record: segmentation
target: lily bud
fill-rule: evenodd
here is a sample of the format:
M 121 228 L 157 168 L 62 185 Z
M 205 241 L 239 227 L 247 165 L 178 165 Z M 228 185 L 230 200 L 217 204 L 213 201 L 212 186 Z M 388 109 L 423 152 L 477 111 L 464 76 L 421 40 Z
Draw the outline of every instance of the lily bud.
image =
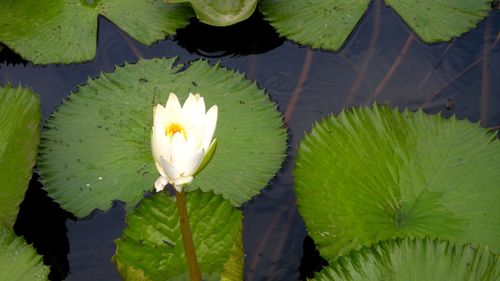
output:
M 179 193 L 183 186 L 188 184 L 192 181 L 194 176 L 198 173 L 209 163 L 213 156 L 216 149 L 217 140 L 213 138 L 217 121 L 217 105 L 212 106 L 206 113 L 204 99 L 198 94 L 194 95 L 190 93 L 182 108 L 177 96 L 171 92 L 165 107 L 159 104 L 154 107 L 153 112 L 154 117 L 152 131 L 151 143 L 153 156 L 157 169 L 160 174 L 155 183 L 155 190 L 160 191 L 169 183 L 173 185 Z

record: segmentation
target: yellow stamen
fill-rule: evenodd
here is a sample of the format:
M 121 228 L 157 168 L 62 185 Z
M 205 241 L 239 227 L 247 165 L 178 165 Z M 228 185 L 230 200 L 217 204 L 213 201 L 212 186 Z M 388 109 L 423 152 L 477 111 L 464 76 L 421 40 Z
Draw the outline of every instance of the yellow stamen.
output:
M 171 139 L 176 133 L 180 133 L 183 135 L 184 139 L 187 139 L 186 134 L 184 129 L 180 124 L 176 123 L 172 123 L 166 128 L 165 133 L 165 135 L 170 137 Z

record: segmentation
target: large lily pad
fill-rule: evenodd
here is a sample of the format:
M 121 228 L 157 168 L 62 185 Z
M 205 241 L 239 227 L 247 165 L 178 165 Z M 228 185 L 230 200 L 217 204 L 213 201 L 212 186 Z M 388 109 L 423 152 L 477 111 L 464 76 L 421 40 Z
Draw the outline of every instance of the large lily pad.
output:
M 430 280 L 479 281 L 491 281 L 500 280 L 500 258 L 489 251 L 487 247 L 476 247 L 469 245 L 458 246 L 442 241 L 426 239 L 422 240 L 406 239 L 402 241 L 385 241 L 371 248 L 364 248 L 343 258 L 324 269 L 316 276 L 314 280 L 357 281 L 377 281 L 382 280 L 405 281 Z
M 242 21 L 250 17 L 256 9 L 257 4 L 257 0 L 164 0 L 169 3 L 183 3 L 187 2 L 191 4 L 196 13 L 197 18 L 202 22 L 215 26 L 228 26 Z
M 329 260 L 380 241 L 395 238 L 430 236 L 459 243 L 473 242 L 490 246 L 494 253 L 500 253 L 500 187 L 500 142 L 494 134 L 470 122 L 458 120 L 454 117 L 445 119 L 439 115 L 430 116 L 420 112 L 402 112 L 384 107 L 375 106 L 345 111 L 336 117 L 332 116 L 317 124 L 312 131 L 301 143 L 294 172 L 299 210 L 304 219 L 310 234 L 316 242 L 321 255 Z
M 142 201 L 140 207 L 127 215 L 127 226 L 122 237 L 116 241 L 117 247 L 117 252 L 113 259 L 123 280 L 146 280 L 150 281 L 177 280 L 189 280 L 178 216 L 174 197 L 170 197 L 167 193 L 163 192 Z M 210 192 L 193 191 L 187 194 L 187 205 L 195 249 L 203 280 L 221 280 L 221 273 L 227 281 L 228 276 L 232 276 L 230 280 L 242 280 L 243 252 L 241 245 L 241 212 L 236 210 L 225 199 Z
M 21 238 L 16 236 L 12 231 L 0 226 L 0 280 L 17 281 L 29 281 L 48 280 L 49 268 L 42 263 L 42 257 L 37 254 L 36 251 Z
M 152 157 L 150 143 L 153 103 L 165 103 L 170 92 L 176 93 L 182 101 L 190 92 L 199 93 L 204 97 L 208 108 L 217 103 L 219 111 L 219 118 L 215 135 L 218 140 L 217 152 L 211 162 L 193 181 L 193 187 L 221 194 L 237 207 L 259 192 L 278 170 L 285 156 L 286 136 L 280 114 L 264 92 L 241 75 L 217 66 L 211 67 L 204 61 L 193 62 L 186 70 L 180 71 L 181 65 L 173 66 L 174 59 L 141 60 L 138 64 L 117 68 L 115 72 L 90 81 L 69 98 L 52 116 L 42 137 L 39 167 L 44 185 L 50 195 L 67 210 L 80 217 L 87 215 L 96 208 L 107 210 L 115 199 L 134 205 L 143 197 L 144 191 L 153 190 L 154 182 L 158 175 Z
M 32 175 L 32 169 L 35 163 L 40 136 L 40 102 L 38 97 L 28 89 L 6 86 L 0 88 L 0 115 L 1 125 L 0 136 L 0 225 L 4 225 L 9 228 L 13 226 L 18 214 L 19 205 L 22 201 Z
M 161 0 L 143 1 L 125 0 L 1 0 L 0 35 L 0 41 L 18 53 L 24 58 L 36 63 L 44 64 L 53 63 L 71 63 L 91 60 L 95 55 L 96 50 L 97 20 L 99 15 L 105 16 L 141 43 L 148 45 L 175 33 L 176 29 L 184 27 L 192 15 L 190 8 L 183 5 L 166 4 Z
M 259 8 L 268 20 L 278 31 L 282 35 L 301 44 L 305 44 L 311 47 L 337 51 L 341 48 L 367 9 L 370 0 L 319 0 L 315 2 L 299 0 L 262 0 L 259 4 Z M 479 21 L 485 18 L 490 8 L 490 0 L 385 0 L 387 4 L 395 9 L 407 23 L 414 32 L 424 41 L 428 43 L 447 41 L 462 34 L 475 27 Z

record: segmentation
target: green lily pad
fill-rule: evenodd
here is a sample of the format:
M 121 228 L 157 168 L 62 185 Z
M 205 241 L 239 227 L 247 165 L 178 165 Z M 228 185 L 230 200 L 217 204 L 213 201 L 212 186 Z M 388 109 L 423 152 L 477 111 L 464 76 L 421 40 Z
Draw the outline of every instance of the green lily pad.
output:
M 491 0 L 427 0 L 423 1 L 419 0 L 385 0 L 386 4 L 392 7 L 419 37 L 424 41 L 428 43 L 432 43 L 448 41 L 455 37 L 459 36 L 476 27 L 477 23 L 485 18 L 491 8 Z
M 184 0 L 164 0 L 169 3 L 190 3 L 196 13 L 197 18 L 204 23 L 215 26 L 228 26 L 242 21 L 250 17 L 256 9 L 257 4 L 257 0 Z
M 230 258 L 225 262 L 224 267 L 221 273 L 220 280 L 223 281 L 234 281 L 243 280 L 244 272 L 244 260 L 245 252 L 243 243 L 242 226 L 241 226 L 238 234 L 233 242 Z
M 24 198 L 25 193 L 32 175 L 32 169 L 36 161 L 37 150 L 40 137 L 40 123 L 41 115 L 39 98 L 31 91 L 20 87 L 16 88 L 8 86 L 0 87 L 0 118 L 1 122 L 0 141 L 0 224 L 5 226 L 11 228 L 16 220 L 20 204 Z
M 264 92 L 241 75 L 218 66 L 211 67 L 204 61 L 193 62 L 180 72 L 181 65 L 173 66 L 175 59 L 143 60 L 136 64 L 117 68 L 114 73 L 105 74 L 80 88 L 78 93 L 72 94 L 52 116 L 42 137 L 39 165 L 42 180 L 47 191 L 62 207 L 79 217 L 87 216 L 95 208 L 106 210 L 110 208 L 113 200 L 120 200 L 133 206 L 142 198 L 145 191 L 152 191 L 158 174 L 154 164 L 151 149 L 152 108 L 155 103 L 165 104 L 170 91 L 176 93 L 183 102 L 190 92 L 202 94 L 208 108 L 217 103 L 219 115 L 215 136 L 218 141 L 217 150 L 212 160 L 204 170 L 196 176 L 192 184 L 194 189 L 199 188 L 221 194 L 235 206 L 239 206 L 258 193 L 276 173 L 285 157 L 286 134 L 280 114 Z
M 262 0 L 259 4 L 259 9 L 264 15 L 266 20 L 270 22 L 280 35 L 302 44 L 308 45 L 314 48 L 320 48 L 330 50 L 339 50 L 347 39 L 367 9 L 370 0 L 361 0 L 357 1 L 345 0 L 322 0 L 312 3 L 307 1 L 297 0 Z
M 127 215 L 127 226 L 121 238 L 115 241 L 118 249 L 113 259 L 123 280 L 146 280 L 150 281 L 179 280 L 189 280 L 175 198 L 170 196 L 166 193 L 162 192 L 142 201 L 140 207 Z M 242 274 L 243 253 L 241 246 L 241 212 L 233 208 L 230 203 L 221 197 L 209 192 L 194 191 L 187 194 L 187 206 L 196 254 L 203 280 L 221 280 L 221 275 Z M 238 278 L 230 280 L 242 280 L 242 275 Z M 226 268 L 229 272 L 222 273 Z
M 314 280 L 357 281 L 377 281 L 381 280 L 404 281 L 428 280 L 481 281 L 494 281 L 500 279 L 500 258 L 489 251 L 487 247 L 476 247 L 469 245 L 458 246 L 444 241 L 425 239 L 406 239 L 401 241 L 385 241 L 371 248 L 364 248 L 340 259 L 316 275 Z
M 370 0 L 353 1 L 349 0 L 319 0 L 314 2 L 298 0 L 262 0 L 259 4 L 260 10 L 281 35 L 302 44 L 308 45 L 314 48 L 319 48 L 336 51 L 341 48 L 367 9 Z M 431 43 L 451 40 L 453 37 L 457 37 L 475 27 L 480 20 L 484 19 L 491 8 L 489 0 L 386 0 L 387 5 L 391 6 L 406 22 L 410 27 L 424 42 Z
M 36 251 L 21 238 L 16 236 L 12 231 L 0 226 L 0 280 L 17 281 L 25 281 L 48 280 L 49 268 L 42 263 L 42 257 L 37 254 Z
M 37 64 L 60 63 L 71 63 L 87 61 L 94 58 L 96 50 L 97 21 L 99 15 L 106 17 L 141 43 L 148 45 L 175 33 L 177 29 L 187 25 L 192 14 L 191 10 L 185 5 L 166 4 L 161 0 L 144 1 L 124 0 L 1 0 L 2 14 L 0 18 L 0 41 L 25 58 Z
M 500 252 L 500 187 L 500 142 L 493 133 L 465 120 L 445 119 L 439 115 L 427 115 L 420 111 L 415 113 L 407 111 L 402 112 L 384 107 L 375 106 L 342 112 L 338 117 L 332 116 L 317 124 L 301 143 L 297 158 L 294 174 L 299 211 L 303 217 L 310 234 L 316 242 L 321 255 L 329 261 L 350 252 L 383 240 L 396 238 L 428 236 L 460 243 L 474 243 L 488 245 L 496 255 Z

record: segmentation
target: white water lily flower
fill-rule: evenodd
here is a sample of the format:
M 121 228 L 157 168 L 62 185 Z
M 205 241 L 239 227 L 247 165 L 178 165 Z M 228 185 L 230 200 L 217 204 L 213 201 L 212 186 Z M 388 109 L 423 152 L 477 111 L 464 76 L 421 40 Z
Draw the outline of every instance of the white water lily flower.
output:
M 190 93 L 182 108 L 177 96 L 171 92 L 165 107 L 159 104 L 155 106 L 153 111 L 154 117 L 151 142 L 153 155 L 157 169 L 160 174 L 154 185 L 157 191 L 161 191 L 167 183 L 172 184 L 179 193 L 183 186 L 191 182 L 194 176 L 204 168 L 212 158 L 216 148 L 216 141 L 213 137 L 216 126 L 217 118 L 217 105 L 212 106 L 206 113 L 204 99 L 198 94 L 194 95 Z

